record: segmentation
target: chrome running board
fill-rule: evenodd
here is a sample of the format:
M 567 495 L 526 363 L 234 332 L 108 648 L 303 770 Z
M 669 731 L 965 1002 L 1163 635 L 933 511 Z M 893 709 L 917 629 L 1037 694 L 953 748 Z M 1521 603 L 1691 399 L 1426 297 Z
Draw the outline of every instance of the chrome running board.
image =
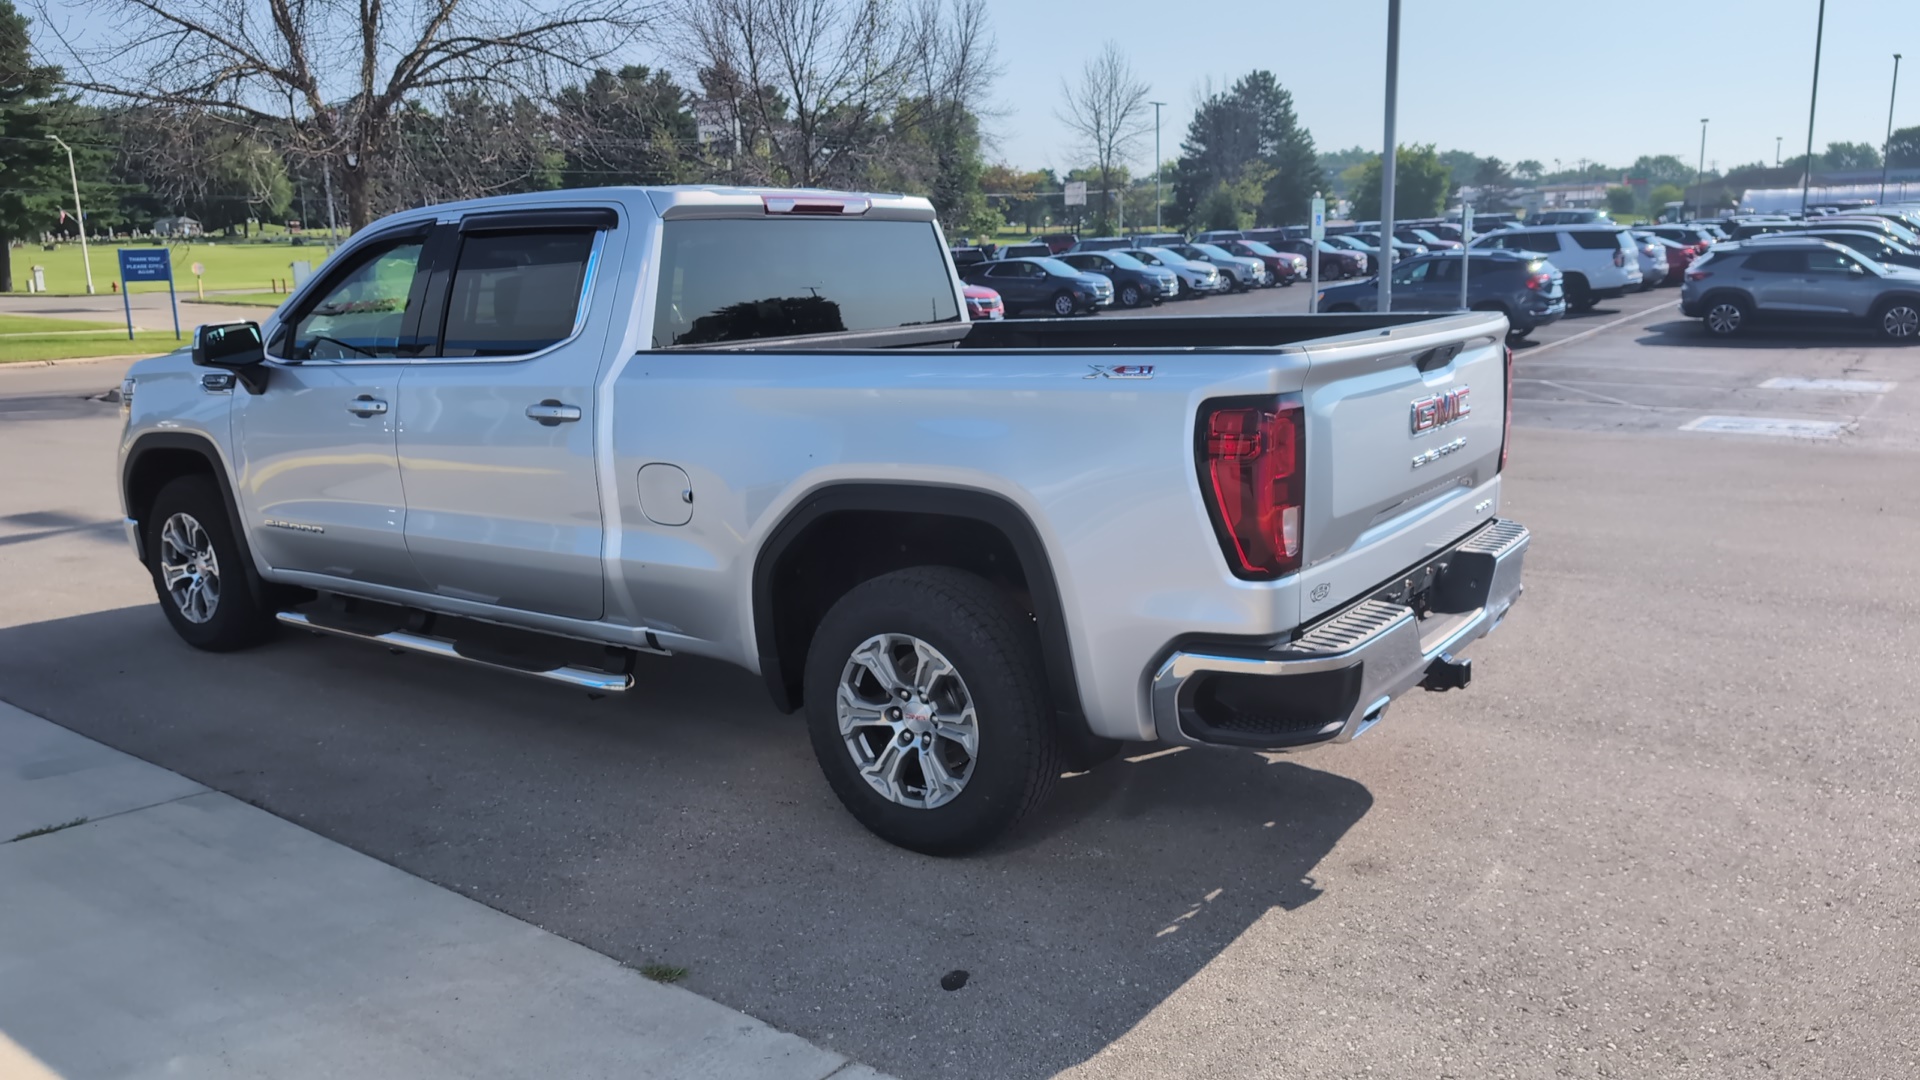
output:
M 377 644 L 395 649 L 429 655 L 503 672 L 525 675 L 597 693 L 622 692 L 633 687 L 632 675 L 592 670 L 566 665 L 548 669 L 524 668 L 463 655 L 452 641 L 399 630 L 376 633 L 364 633 L 316 622 L 299 612 L 282 611 L 275 616 L 281 623 L 309 631 Z

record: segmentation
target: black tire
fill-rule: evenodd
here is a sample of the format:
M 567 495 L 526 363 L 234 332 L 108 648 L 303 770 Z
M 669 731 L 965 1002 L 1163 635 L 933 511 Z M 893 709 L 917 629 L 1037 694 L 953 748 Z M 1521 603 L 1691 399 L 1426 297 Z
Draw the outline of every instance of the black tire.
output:
M 222 652 L 245 649 L 270 640 L 276 625 L 272 613 L 260 605 L 253 569 L 240 550 L 220 490 L 211 476 L 189 475 L 172 480 L 159 491 L 142 525 L 147 563 L 161 608 L 177 634 L 188 644 L 207 651 Z M 203 538 L 213 558 L 195 557 L 185 561 L 196 568 L 190 576 L 201 585 L 183 584 L 179 595 L 167 585 L 166 563 L 180 564 L 186 552 L 178 542 L 185 537 L 188 548 L 198 549 Z
M 1121 287 L 1117 298 L 1123 307 L 1130 308 L 1138 307 L 1142 302 L 1142 294 L 1137 284 L 1129 283 Z
M 1327 313 L 1357 313 L 1359 309 L 1356 304 L 1348 303 L 1338 303 L 1327 309 Z
M 1565 275 L 1563 286 L 1569 310 L 1580 312 L 1588 311 L 1597 305 L 1598 299 L 1593 293 L 1583 276 L 1575 274 Z
M 1517 329 L 1510 328 L 1506 336 L 1506 340 L 1510 343 L 1518 343 L 1526 339 L 1531 333 L 1533 328 Z
M 1874 326 L 1883 338 L 1889 341 L 1902 344 L 1910 344 L 1920 341 L 1920 302 L 1906 299 L 1895 299 L 1882 303 L 1876 310 L 1873 317 Z
M 976 850 L 1006 833 L 1046 798 L 1062 770 L 1062 751 L 1045 685 L 1038 636 L 1031 623 L 998 589 L 980 577 L 948 567 L 927 566 L 897 571 L 860 583 L 834 604 L 814 631 L 804 677 L 807 722 L 816 757 L 831 788 L 850 813 L 871 832 L 898 846 L 933 855 L 951 855 Z M 839 689 L 858 649 L 879 635 L 910 636 L 938 651 L 949 663 L 974 707 L 976 749 L 958 794 L 931 809 L 902 803 L 880 792 L 865 779 L 839 723 Z M 893 728 L 875 725 L 858 737 L 875 758 L 892 745 Z M 902 764 L 901 776 L 920 775 L 923 795 L 929 786 L 918 764 Z M 911 791 L 910 780 L 902 779 L 900 790 Z M 933 746 L 949 748 L 944 740 L 929 740 Z M 916 763 L 927 750 L 914 749 Z
M 1743 297 L 1727 294 L 1709 297 L 1703 305 L 1702 324 L 1708 334 L 1720 338 L 1730 338 L 1738 336 L 1746 330 L 1752 321 L 1752 307 Z
M 1050 311 L 1057 317 L 1069 317 L 1077 312 L 1077 304 L 1070 292 L 1063 290 L 1055 295 L 1050 302 Z

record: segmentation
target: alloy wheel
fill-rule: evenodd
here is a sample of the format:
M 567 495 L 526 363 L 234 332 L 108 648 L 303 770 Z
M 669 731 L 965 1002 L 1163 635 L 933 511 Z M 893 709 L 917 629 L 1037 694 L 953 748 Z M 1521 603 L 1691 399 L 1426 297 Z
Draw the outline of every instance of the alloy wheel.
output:
M 978 756 L 979 731 L 973 700 L 953 664 L 934 646 L 910 634 L 879 634 L 856 646 L 843 670 L 837 692 L 836 709 L 841 738 L 864 781 L 892 803 L 916 809 L 935 809 L 957 798 L 971 779 Z
M 179 611 L 190 623 L 203 624 L 212 618 L 218 608 L 221 586 L 219 563 L 211 539 L 202 525 L 188 513 L 176 513 L 167 519 L 160 533 L 159 560 L 163 584 Z
M 1055 299 L 1054 309 L 1059 316 L 1069 316 L 1073 314 L 1074 304 L 1071 298 L 1063 294 Z
M 1920 333 L 1920 310 L 1909 304 L 1895 304 L 1887 309 L 1882 316 L 1882 328 L 1887 337 L 1902 340 L 1909 339 Z
M 1739 305 L 1729 302 L 1722 302 L 1711 307 L 1706 315 L 1705 320 L 1709 329 L 1716 334 L 1729 335 L 1739 331 L 1745 315 Z

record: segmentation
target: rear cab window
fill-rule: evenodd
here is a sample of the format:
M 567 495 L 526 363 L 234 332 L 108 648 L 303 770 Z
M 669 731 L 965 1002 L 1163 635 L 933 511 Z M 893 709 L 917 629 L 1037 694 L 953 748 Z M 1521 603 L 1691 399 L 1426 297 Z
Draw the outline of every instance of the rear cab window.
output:
M 944 247 L 932 222 L 878 220 L 721 218 L 663 221 L 659 292 L 652 341 L 655 348 L 852 331 L 891 329 L 962 321 Z

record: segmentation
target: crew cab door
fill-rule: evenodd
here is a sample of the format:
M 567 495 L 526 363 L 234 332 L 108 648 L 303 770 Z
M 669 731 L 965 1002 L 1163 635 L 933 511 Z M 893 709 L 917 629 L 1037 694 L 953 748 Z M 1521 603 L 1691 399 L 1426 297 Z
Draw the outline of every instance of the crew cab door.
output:
M 263 393 L 234 389 L 233 430 L 238 469 L 237 498 L 253 550 L 271 567 L 402 588 L 420 585 L 404 541 L 405 503 L 396 453 L 397 388 L 406 366 L 425 282 L 421 264 L 427 224 L 369 238 L 338 255 L 320 283 L 273 330 L 268 345 L 270 375 Z
M 407 499 L 406 544 L 427 590 L 443 596 L 588 621 L 603 615 L 602 519 L 594 453 L 595 387 L 615 299 L 610 288 L 617 271 L 607 240 L 618 219 L 614 209 L 569 208 L 476 214 L 437 229 L 429 255 L 432 278 L 421 323 L 428 342 L 401 380 L 398 456 Z

